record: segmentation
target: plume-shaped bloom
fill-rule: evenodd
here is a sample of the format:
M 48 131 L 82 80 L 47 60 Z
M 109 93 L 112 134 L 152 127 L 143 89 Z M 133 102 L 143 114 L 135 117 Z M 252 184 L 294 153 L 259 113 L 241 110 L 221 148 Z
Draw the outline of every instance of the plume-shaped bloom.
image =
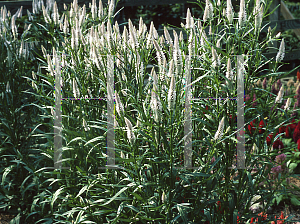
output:
M 227 65 L 226 78 L 230 81 L 232 81 L 234 77 L 233 78 L 234 74 L 233 76 L 233 71 L 231 65 L 231 60 L 232 59 L 228 58 Z
M 89 131 L 90 129 L 87 124 L 87 123 L 83 117 L 83 126 L 85 131 Z
M 6 87 L 6 92 L 11 92 L 10 85 L 9 86 L 9 82 L 8 80 Z
M 48 13 L 45 8 L 43 4 L 42 6 L 42 9 L 44 18 L 46 23 L 51 23 L 51 20 L 48 14 Z
M 116 92 L 115 91 L 116 103 L 116 108 L 117 112 L 121 118 L 122 114 L 123 116 L 124 111 L 124 107 L 121 101 L 118 93 Z
M 163 191 L 161 199 L 163 204 L 164 202 L 165 204 L 166 199 L 166 195 L 164 191 Z
M 255 28 L 256 32 L 259 32 L 259 30 L 261 26 L 263 14 L 263 5 L 260 5 L 260 0 L 257 0 L 256 3 L 253 14 L 254 14 L 255 18 Z
M 113 16 L 115 5 L 115 0 L 109 0 L 109 5 L 108 14 L 108 18 L 111 18 Z
M 15 39 L 18 35 L 17 31 L 17 27 L 15 23 L 16 17 L 16 15 L 14 15 L 11 20 L 11 29 L 14 37 Z
M 169 111 L 174 108 L 175 104 L 176 96 L 176 86 L 174 74 L 172 74 L 171 79 L 170 85 L 168 93 L 168 107 Z
M 57 25 L 59 20 L 59 15 L 56 1 L 55 1 L 53 10 L 52 17 L 54 24 Z
M 212 61 L 212 66 L 215 70 L 216 68 L 216 67 L 220 65 L 220 62 L 219 57 L 216 51 L 217 50 L 212 47 L 212 59 L 213 63 Z
M 247 17 L 245 16 L 247 16 L 246 13 L 245 4 L 245 0 L 241 0 L 240 3 L 239 19 L 238 21 L 239 23 L 239 27 L 242 27 L 244 23 L 245 22 Z
M 217 141 L 215 140 L 220 140 L 222 138 L 224 129 L 224 121 L 225 117 L 224 116 L 219 124 L 217 132 L 215 133 L 214 140 Z
M 288 111 L 291 104 L 291 100 L 292 99 L 288 98 L 284 108 L 284 110 Z
M 161 112 L 162 106 L 158 96 L 156 92 L 157 90 L 156 86 L 154 84 L 154 87 L 151 94 L 151 98 L 150 105 L 152 110 L 154 114 L 154 118 L 156 122 L 159 122 L 161 119 Z
M 97 9 L 96 2 L 97 1 L 93 0 L 92 1 L 91 7 L 92 19 L 95 20 L 97 13 Z
M 283 60 L 285 53 L 285 47 L 284 38 L 283 38 L 280 45 L 279 50 L 276 57 L 276 62 L 281 62 Z
M 167 44 L 171 44 L 169 45 L 173 46 L 173 42 L 170 36 L 169 32 L 166 27 L 165 25 L 164 28 L 164 32 L 165 38 L 167 42 Z
M 232 0 L 227 0 L 227 2 L 226 15 L 230 25 L 231 23 L 232 25 L 234 14 L 233 7 L 231 1 Z
M 104 14 L 103 11 L 103 7 L 102 0 L 99 0 L 98 14 L 98 17 L 101 19 L 102 18 Z
M 282 101 L 282 100 L 284 93 L 284 85 L 282 85 L 278 94 L 275 100 L 275 103 L 281 103 Z
M 78 88 L 77 83 L 74 77 L 73 79 L 73 93 L 75 98 L 79 98 L 80 97 L 80 93 Z
M 186 19 L 186 23 L 185 28 L 188 29 L 193 27 L 193 23 L 192 25 L 191 22 L 192 18 L 190 10 L 188 7 L 187 12 Z
M 204 22 L 208 20 L 208 19 L 212 19 L 214 14 L 213 11 L 213 6 L 211 2 L 209 1 L 211 0 L 206 0 L 206 4 L 204 13 L 203 20 Z
M 120 156 L 123 160 L 125 157 L 125 155 L 122 150 Z
M 130 121 L 125 117 L 124 117 L 127 129 L 127 137 L 130 143 L 133 145 L 133 144 L 135 140 L 136 139 L 134 134 L 132 125 Z
M 29 21 L 32 21 L 33 19 L 33 17 L 28 9 L 27 8 L 27 13 Z

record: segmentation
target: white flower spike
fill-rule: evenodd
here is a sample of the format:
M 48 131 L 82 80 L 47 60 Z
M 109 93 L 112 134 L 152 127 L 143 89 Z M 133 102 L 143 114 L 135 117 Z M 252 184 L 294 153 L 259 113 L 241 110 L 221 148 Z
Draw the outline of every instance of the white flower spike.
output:
M 284 37 L 281 42 L 279 50 L 276 57 L 276 62 L 279 62 L 283 60 L 285 53 L 285 48 Z
M 219 124 L 218 129 L 214 137 L 215 142 L 216 140 L 220 140 L 221 139 L 223 135 L 224 125 L 224 118 L 225 120 L 224 116 Z
M 282 100 L 284 93 L 284 85 L 282 85 L 275 100 L 275 103 L 281 103 L 282 101 Z

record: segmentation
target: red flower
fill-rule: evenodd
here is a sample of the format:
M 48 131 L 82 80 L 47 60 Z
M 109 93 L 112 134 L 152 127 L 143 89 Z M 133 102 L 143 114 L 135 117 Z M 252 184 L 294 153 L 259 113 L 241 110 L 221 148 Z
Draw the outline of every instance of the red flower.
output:
M 253 97 L 252 103 L 253 101 L 252 106 L 255 107 L 257 106 L 256 98 L 256 94 L 254 92 Z
M 300 139 L 298 139 L 297 143 L 298 147 L 298 151 L 300 151 Z
M 286 131 L 286 127 L 284 126 L 283 126 L 279 128 L 279 133 L 284 133 Z
M 298 69 L 297 71 L 297 80 L 299 80 L 300 82 L 300 73 Z
M 273 144 L 273 149 L 283 149 L 284 147 L 284 146 L 281 140 L 277 139 L 279 140 L 276 140 Z
M 257 215 L 264 217 L 263 218 L 262 220 L 266 220 L 267 218 L 267 214 L 265 214 L 262 212 Z
M 300 124 L 299 126 L 300 123 L 300 122 L 299 122 L 294 131 L 293 138 L 293 139 L 295 143 L 299 140 L 297 139 L 300 139 Z
M 279 220 L 277 220 L 277 224 L 283 224 L 284 223 L 284 219 L 285 219 L 289 216 L 287 216 L 284 218 L 283 213 L 281 210 L 281 215 Z M 274 220 L 273 222 L 272 220 L 271 224 L 275 224 Z M 276 220 L 276 215 L 275 218 Z
M 259 124 L 259 134 L 261 134 L 265 132 L 266 131 L 262 129 L 265 125 L 264 120 L 261 120 Z
M 233 116 L 231 115 L 229 115 L 229 122 L 231 125 L 232 119 L 234 124 L 237 120 L 237 116 L 236 115 L 235 120 L 233 120 Z
M 250 125 L 248 125 L 248 129 L 250 133 L 251 136 L 255 131 L 257 129 L 254 127 L 256 120 L 255 118 L 254 120 L 250 122 Z
M 268 147 L 269 146 L 271 145 L 271 141 L 273 136 L 273 134 L 269 134 L 266 139 Z
M 245 95 L 245 101 L 248 102 L 246 101 L 250 100 L 250 96 L 249 95 Z
M 290 138 L 290 126 L 289 124 L 286 128 L 285 132 L 285 136 L 286 138 Z
M 206 105 L 205 109 L 208 110 L 208 106 Z M 205 114 L 205 112 L 202 113 Z

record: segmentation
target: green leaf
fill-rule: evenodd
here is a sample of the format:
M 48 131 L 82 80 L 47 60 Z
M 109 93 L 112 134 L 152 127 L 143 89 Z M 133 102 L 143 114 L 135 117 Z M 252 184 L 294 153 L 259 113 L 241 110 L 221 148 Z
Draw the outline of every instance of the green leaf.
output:
M 291 203 L 296 206 L 299 206 L 300 205 L 300 201 L 295 197 L 293 196 L 291 199 Z
M 285 147 L 286 145 L 286 147 L 289 146 L 291 144 L 292 138 L 288 139 L 282 139 L 282 141 Z
M 296 163 L 290 163 L 289 168 L 289 169 L 293 169 L 292 170 L 296 168 L 298 164 Z
M 283 195 L 280 195 L 276 197 L 277 206 L 282 200 L 283 198 Z
M 186 215 L 186 211 L 185 213 L 181 207 L 183 206 L 177 205 L 178 210 L 182 219 L 183 219 L 184 223 L 187 224 L 188 223 L 187 220 Z
M 88 187 L 88 185 L 85 185 L 79 192 L 77 196 L 75 198 L 79 197 L 83 192 L 84 194 L 84 191 L 86 191 Z
M 133 192 L 129 193 L 131 194 L 136 198 L 139 200 L 144 201 L 144 199 L 138 194 Z

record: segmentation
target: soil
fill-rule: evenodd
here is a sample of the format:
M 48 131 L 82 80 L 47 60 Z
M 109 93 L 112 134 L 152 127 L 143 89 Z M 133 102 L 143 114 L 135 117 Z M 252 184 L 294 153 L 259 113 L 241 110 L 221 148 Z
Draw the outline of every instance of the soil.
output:
M 282 210 L 283 212 L 284 217 L 292 215 L 294 215 L 291 222 L 290 220 L 288 223 L 293 224 L 300 224 L 300 206 L 296 206 L 292 205 L 290 201 L 284 205 L 284 203 L 280 203 L 279 205 L 272 206 L 271 209 L 267 214 L 269 214 L 273 216 L 276 215 L 276 217 L 280 217 L 281 213 Z M 299 190 L 295 190 L 293 185 L 294 185 L 299 188 L 300 186 L 300 174 L 298 178 L 290 177 L 290 183 L 289 187 L 286 188 L 289 189 L 291 193 L 299 197 L 300 196 L 300 192 Z
M 15 216 L 8 213 L 2 212 L 0 212 L 0 223 L 3 224 L 9 224 L 9 223 Z

